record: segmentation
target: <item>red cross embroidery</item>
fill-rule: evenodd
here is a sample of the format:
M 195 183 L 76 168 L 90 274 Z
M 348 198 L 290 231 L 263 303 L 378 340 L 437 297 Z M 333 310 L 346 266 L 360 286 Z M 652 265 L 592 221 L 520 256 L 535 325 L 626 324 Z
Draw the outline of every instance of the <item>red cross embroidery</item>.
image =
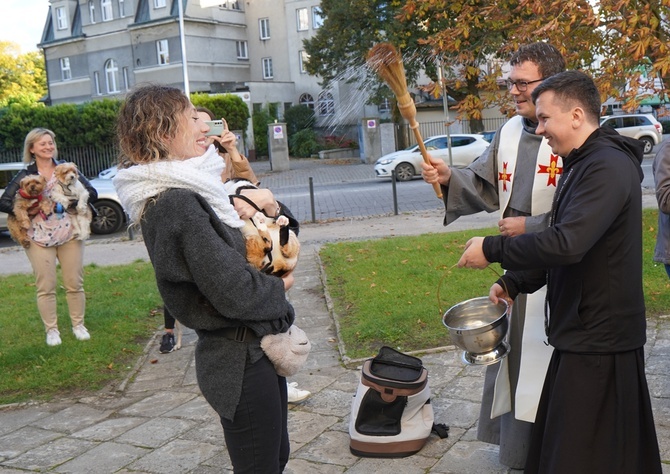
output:
M 551 153 L 550 158 L 550 162 L 549 166 L 539 164 L 538 173 L 544 173 L 548 174 L 547 186 L 557 186 L 557 179 L 558 175 L 562 174 L 563 168 L 558 166 L 557 161 L 558 163 L 559 156 Z
M 507 169 L 508 162 L 503 162 L 503 166 L 502 170 L 503 171 L 498 173 L 498 180 L 503 182 L 502 183 L 503 187 L 503 192 L 507 192 L 507 182 L 511 183 L 511 179 L 512 173 L 508 174 Z

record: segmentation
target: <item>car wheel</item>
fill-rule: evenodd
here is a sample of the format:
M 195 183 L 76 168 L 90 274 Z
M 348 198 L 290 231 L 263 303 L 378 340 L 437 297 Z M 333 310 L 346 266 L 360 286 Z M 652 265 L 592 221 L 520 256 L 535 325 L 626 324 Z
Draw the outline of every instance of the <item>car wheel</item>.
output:
M 408 163 L 402 163 L 395 167 L 396 180 L 401 181 L 410 181 L 414 177 L 415 173 L 414 167 Z
M 96 209 L 97 213 L 91 224 L 91 231 L 96 234 L 103 234 L 101 235 L 111 234 L 119 231 L 123 225 L 125 220 L 125 214 L 121 206 L 112 201 L 107 201 L 99 200 L 93 205 Z
M 648 154 L 652 152 L 654 146 L 654 142 L 651 138 L 647 137 L 641 137 L 639 140 L 643 142 L 644 146 L 644 154 Z

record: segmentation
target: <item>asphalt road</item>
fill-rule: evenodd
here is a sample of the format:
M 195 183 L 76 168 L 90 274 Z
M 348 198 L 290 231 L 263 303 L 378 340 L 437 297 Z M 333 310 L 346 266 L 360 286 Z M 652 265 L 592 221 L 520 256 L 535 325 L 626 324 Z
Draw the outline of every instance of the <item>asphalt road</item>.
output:
M 289 208 L 300 222 L 323 221 L 348 218 L 361 218 L 374 215 L 389 215 L 438 209 L 442 209 L 442 202 L 435 196 L 432 187 L 428 186 L 419 178 L 412 181 L 396 183 L 395 192 L 391 180 L 374 178 L 373 165 L 357 165 L 366 167 L 349 181 L 342 177 L 342 173 L 332 173 L 332 181 L 326 176 L 320 175 L 318 179 L 313 179 L 311 188 L 308 173 L 303 173 L 299 178 L 287 180 L 285 176 L 274 176 L 270 174 L 262 178 L 263 184 L 273 190 L 275 196 Z M 642 187 L 648 192 L 653 192 L 654 182 L 651 168 L 654 154 L 646 155 L 642 165 L 644 176 Z M 16 245 L 6 232 L 0 232 L 0 248 Z M 126 234 L 128 230 L 124 228 L 119 233 L 108 235 L 90 235 L 93 240 L 117 238 Z M 314 167 L 314 173 L 329 173 L 330 166 Z

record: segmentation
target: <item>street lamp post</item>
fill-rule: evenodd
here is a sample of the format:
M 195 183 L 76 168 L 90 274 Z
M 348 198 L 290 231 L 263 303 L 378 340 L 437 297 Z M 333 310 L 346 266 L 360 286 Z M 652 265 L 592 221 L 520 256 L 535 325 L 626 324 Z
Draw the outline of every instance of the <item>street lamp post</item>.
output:
M 448 107 L 448 97 L 447 90 L 444 78 L 443 62 L 440 58 L 438 66 L 438 79 L 440 83 L 442 91 L 443 102 L 443 106 L 447 128 L 447 141 L 449 161 L 449 165 L 453 167 L 452 149 L 450 133 L 450 119 Z
M 182 0 L 178 0 L 179 20 L 179 26 L 180 40 L 182 59 L 182 66 L 184 87 L 184 91 L 187 96 L 190 96 L 190 89 L 187 64 L 185 39 L 184 30 L 183 4 Z

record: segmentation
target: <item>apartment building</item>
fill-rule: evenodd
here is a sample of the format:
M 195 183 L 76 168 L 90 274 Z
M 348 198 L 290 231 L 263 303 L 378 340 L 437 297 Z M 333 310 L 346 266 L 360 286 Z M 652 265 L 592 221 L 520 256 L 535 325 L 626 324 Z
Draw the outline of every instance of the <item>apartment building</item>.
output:
M 318 125 L 324 128 L 354 126 L 364 117 L 387 114 L 384 108 L 366 105 L 357 87 L 340 80 L 326 91 L 319 86 L 319 78 L 308 75 L 303 67 L 307 58 L 301 41 L 312 36 L 322 23 L 318 0 L 234 0 L 213 4 L 212 0 L 182 0 L 183 42 L 180 33 L 179 0 L 49 0 L 50 7 L 39 47 L 45 52 L 49 104 L 76 103 L 105 98 L 122 98 L 133 85 L 145 82 L 160 82 L 184 89 L 184 77 L 188 76 L 189 92 L 238 94 L 248 105 L 251 111 L 267 104 L 276 104 L 280 114 L 291 105 L 304 104 L 315 110 Z

